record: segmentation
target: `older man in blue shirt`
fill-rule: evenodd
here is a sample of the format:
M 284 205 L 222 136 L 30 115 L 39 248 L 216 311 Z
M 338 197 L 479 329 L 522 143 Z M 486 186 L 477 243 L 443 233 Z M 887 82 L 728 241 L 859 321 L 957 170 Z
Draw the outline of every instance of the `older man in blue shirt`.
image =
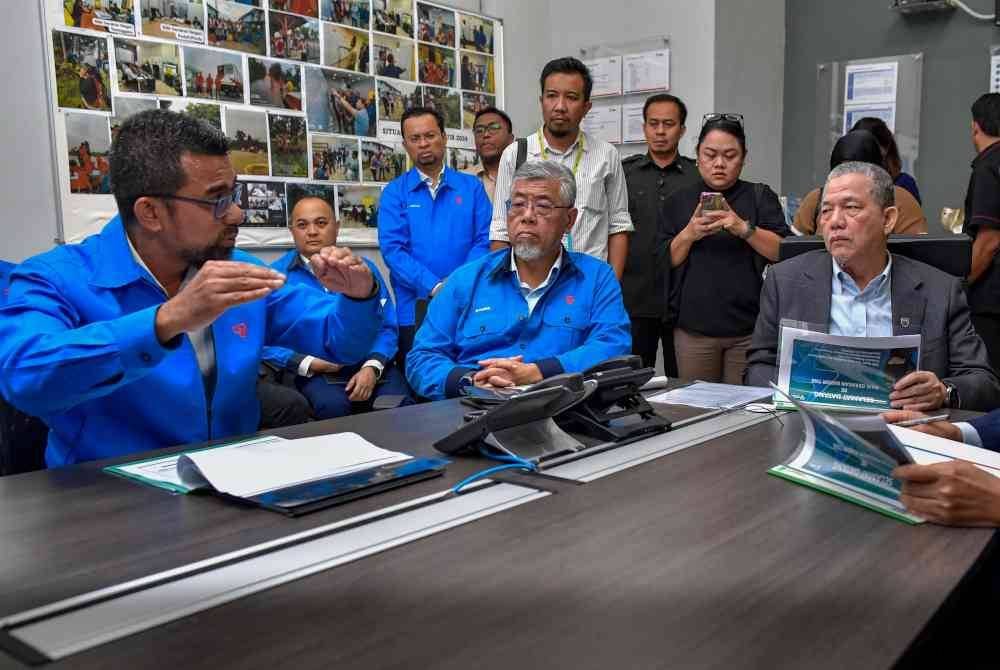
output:
M 154 110 L 136 115 L 124 123 L 112 148 L 111 175 L 120 215 L 82 243 L 63 246 L 25 261 L 12 274 L 7 304 L 0 308 L 0 392 L 20 410 L 43 419 L 50 429 L 46 460 L 52 466 L 255 432 L 260 411 L 255 392 L 262 345 L 283 345 L 340 363 L 355 363 L 367 354 L 381 321 L 379 287 L 367 265 L 344 249 L 325 247 L 309 261 L 323 287 L 346 298 L 341 300 L 311 288 L 285 284 L 285 277 L 234 247 L 242 212 L 236 204 L 242 192 L 229 158 L 227 138 L 209 124 L 173 112 Z
M 399 330 L 399 364 L 403 369 L 406 355 L 414 342 L 416 301 L 435 295 L 447 277 L 458 267 L 488 253 L 492 205 L 481 183 L 476 177 L 458 172 L 445 166 L 444 160 L 447 143 L 442 115 L 432 108 L 418 107 L 405 110 L 401 122 L 404 145 L 415 167 L 387 185 L 381 196 L 378 221 L 380 249 L 390 272 L 397 303 Z
M 529 161 L 515 171 L 508 210 L 508 233 L 513 246 L 468 264 L 453 272 L 431 304 L 407 360 L 407 377 L 418 394 L 435 399 L 456 396 L 464 385 L 500 387 L 534 383 L 561 372 L 580 372 L 608 358 L 626 354 L 631 350 L 630 323 L 624 307 L 620 287 L 611 265 L 589 256 L 564 250 L 562 241 L 576 220 L 576 182 L 570 169 L 551 161 Z

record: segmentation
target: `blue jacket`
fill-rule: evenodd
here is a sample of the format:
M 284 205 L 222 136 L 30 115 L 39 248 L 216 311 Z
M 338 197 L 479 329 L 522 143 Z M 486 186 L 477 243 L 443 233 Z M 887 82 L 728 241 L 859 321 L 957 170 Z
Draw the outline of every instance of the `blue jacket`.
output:
M 1000 451 L 1000 409 L 996 409 L 986 414 L 975 418 L 968 421 L 975 429 L 978 433 L 982 442 L 984 448 L 996 451 Z
M 432 198 L 428 187 L 421 179 L 418 170 L 414 168 L 387 184 L 381 195 L 378 222 L 380 249 L 390 274 L 397 301 L 398 321 L 401 326 L 414 325 L 414 308 L 416 299 L 428 297 L 432 289 L 461 265 L 489 253 L 489 229 L 493 206 L 478 178 L 446 167 L 438 188 L 436 198 Z
M 0 306 L 5 302 L 7 293 L 7 285 L 10 274 L 16 266 L 15 264 L 5 261 L 0 260 Z
M 395 307 L 385 282 L 375 264 L 370 259 L 364 259 L 380 286 L 379 301 L 382 306 L 383 319 L 374 343 L 364 360 L 374 359 L 386 366 L 391 362 L 398 348 L 398 330 Z M 272 268 L 286 275 L 288 285 L 300 284 L 324 291 L 322 285 L 302 261 L 301 256 L 295 248 L 284 255 L 271 264 Z M 269 346 L 264 347 L 263 360 L 279 368 L 297 372 L 304 355 L 283 347 Z M 334 300 L 351 300 L 341 295 L 333 295 Z
M 228 309 L 212 325 L 216 354 L 216 387 L 209 405 L 193 347 L 185 334 L 162 346 L 155 335 L 155 313 L 166 297 L 154 278 L 133 259 L 120 218 L 116 217 L 99 233 L 78 244 L 62 246 L 23 262 L 12 274 L 8 302 L 0 308 L 0 390 L 11 403 L 28 414 L 40 417 L 50 428 L 45 461 L 54 466 L 254 432 L 258 427 L 259 409 L 256 387 L 261 351 L 265 342 L 283 345 L 341 363 L 356 363 L 369 351 L 381 320 L 379 300 L 332 300 L 323 293 L 298 285 L 285 286 L 262 299 Z M 251 255 L 235 250 L 233 260 L 262 264 Z
M 487 358 L 523 355 L 525 362 L 537 364 L 545 378 L 563 372 L 580 372 L 602 361 L 631 352 L 630 322 L 625 310 L 618 280 L 607 263 L 580 253 L 564 252 L 562 268 L 530 314 L 516 277 L 510 268 L 510 250 L 501 250 L 464 266 L 454 272 L 430 304 L 426 318 L 416 334 L 414 347 L 407 356 L 406 373 L 411 385 L 418 394 L 433 399 L 456 396 L 460 377 L 478 368 L 477 361 Z

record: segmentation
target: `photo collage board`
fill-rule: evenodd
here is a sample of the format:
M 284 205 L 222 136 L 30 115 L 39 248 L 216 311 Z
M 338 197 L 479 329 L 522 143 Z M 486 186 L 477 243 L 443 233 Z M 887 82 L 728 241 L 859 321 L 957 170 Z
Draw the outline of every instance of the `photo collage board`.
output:
M 418 105 L 434 107 L 445 117 L 448 140 L 447 163 L 460 170 L 476 163 L 471 124 L 478 109 L 503 103 L 502 68 L 502 24 L 499 20 L 417 0 L 40 0 L 45 10 L 50 83 L 64 240 L 74 242 L 96 232 L 117 211 L 110 192 L 109 153 L 112 139 L 129 116 L 152 108 L 169 109 L 207 121 L 222 130 L 230 140 L 230 156 L 239 180 L 247 184 L 240 205 L 247 215 L 237 244 L 247 247 L 291 246 L 286 217 L 302 195 L 319 195 L 331 204 L 341 223 L 340 243 L 374 247 L 381 188 L 410 167 L 401 143 L 400 118 L 406 108 Z

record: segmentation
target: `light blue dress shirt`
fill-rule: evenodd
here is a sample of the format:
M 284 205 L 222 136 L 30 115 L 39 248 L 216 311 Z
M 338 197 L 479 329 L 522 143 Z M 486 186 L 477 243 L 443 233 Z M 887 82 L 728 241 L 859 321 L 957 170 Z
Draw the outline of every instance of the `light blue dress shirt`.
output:
M 884 270 L 869 282 L 865 289 L 861 291 L 849 274 L 842 270 L 835 259 L 831 259 L 833 264 L 832 289 L 830 312 L 830 334 L 860 337 L 885 337 L 892 336 L 891 272 L 891 254 Z
M 533 312 L 535 307 L 548 288 L 555 280 L 561 268 L 563 256 L 563 252 L 560 250 L 560 254 L 552 266 L 548 275 L 544 281 L 534 288 L 521 280 L 516 264 L 513 253 L 511 253 L 511 270 L 514 274 L 514 280 L 518 287 L 528 306 L 528 312 L 529 316 Z

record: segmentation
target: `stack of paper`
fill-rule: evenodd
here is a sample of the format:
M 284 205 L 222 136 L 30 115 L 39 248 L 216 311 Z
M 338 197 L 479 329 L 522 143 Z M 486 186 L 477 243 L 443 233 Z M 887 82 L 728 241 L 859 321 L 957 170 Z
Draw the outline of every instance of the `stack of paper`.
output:
M 702 382 L 698 381 L 687 386 L 681 387 L 649 397 L 649 401 L 654 402 L 712 409 L 730 409 L 768 398 L 771 394 L 770 390 L 760 387 L 753 387 L 715 383 Z

